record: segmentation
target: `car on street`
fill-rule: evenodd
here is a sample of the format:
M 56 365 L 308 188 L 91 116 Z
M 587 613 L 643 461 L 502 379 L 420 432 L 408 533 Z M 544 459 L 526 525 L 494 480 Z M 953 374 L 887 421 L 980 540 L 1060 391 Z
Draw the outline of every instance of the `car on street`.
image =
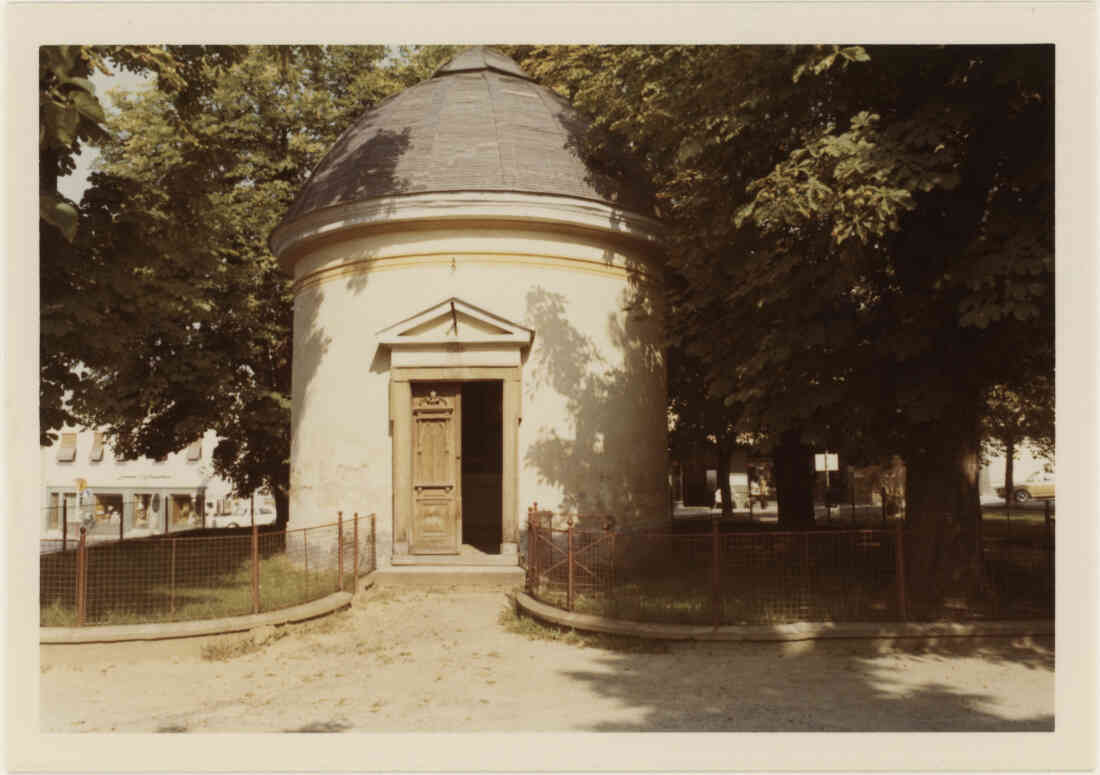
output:
M 247 502 L 238 502 L 232 512 L 228 513 L 208 515 L 206 523 L 208 527 L 219 528 L 229 528 L 246 527 L 252 525 L 252 516 Z M 267 504 L 255 506 L 255 523 L 259 525 L 272 524 L 275 519 L 275 509 Z
M 1013 490 L 1013 501 L 1019 503 L 1025 503 L 1033 499 L 1055 499 L 1055 473 L 1047 471 L 1038 471 L 1029 476 L 1021 483 L 1015 483 Z M 1005 499 L 1006 491 L 1003 486 L 995 489 L 998 496 Z

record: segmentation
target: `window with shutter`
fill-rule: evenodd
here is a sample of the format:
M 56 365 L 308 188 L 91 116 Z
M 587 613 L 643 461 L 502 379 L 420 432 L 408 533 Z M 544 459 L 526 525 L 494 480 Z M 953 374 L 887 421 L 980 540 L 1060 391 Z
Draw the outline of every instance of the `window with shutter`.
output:
M 201 458 L 202 440 L 198 439 L 187 448 L 187 461 L 196 461 Z
M 76 456 L 77 433 L 73 432 L 71 433 L 62 433 L 60 446 L 58 450 L 57 458 L 58 462 L 73 462 Z
M 103 460 L 104 450 L 104 434 L 101 432 L 95 432 L 91 451 L 90 460 L 93 462 L 99 462 Z

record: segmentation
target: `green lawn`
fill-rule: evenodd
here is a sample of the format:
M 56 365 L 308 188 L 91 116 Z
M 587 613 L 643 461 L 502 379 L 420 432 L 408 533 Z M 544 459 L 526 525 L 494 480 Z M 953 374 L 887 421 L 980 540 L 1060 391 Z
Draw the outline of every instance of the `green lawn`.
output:
M 251 589 L 251 569 L 247 556 L 232 569 L 201 579 L 184 579 L 173 585 L 163 578 L 153 580 L 140 552 L 131 552 L 123 567 L 114 566 L 109 582 L 97 586 L 89 579 L 87 625 L 105 625 L 197 620 L 249 614 L 253 612 Z M 260 612 L 289 607 L 322 597 L 338 590 L 338 573 L 336 569 L 306 572 L 303 567 L 281 554 L 261 559 L 259 570 Z M 40 612 L 40 626 L 77 626 L 76 611 L 70 596 L 43 596 Z M 351 590 L 354 581 L 353 572 L 345 572 L 344 589 Z
M 834 538 L 824 531 L 805 544 L 782 534 L 740 535 L 734 530 L 723 533 L 722 565 L 719 576 L 719 624 L 774 624 L 803 621 L 880 621 L 900 618 L 892 530 L 863 539 L 839 531 Z M 589 545 L 586 538 L 579 539 L 575 575 L 574 611 L 642 622 L 707 625 L 715 621 L 709 538 L 680 535 L 655 542 L 618 540 L 613 564 L 606 543 Z M 918 611 L 914 594 L 906 595 L 909 616 L 923 620 L 959 620 L 1001 618 L 1045 618 L 1053 616 L 1053 549 L 1047 547 L 1047 528 L 1042 520 L 1007 521 L 994 515 L 983 520 L 987 583 L 981 590 L 955 591 L 937 606 Z M 541 542 L 538 563 L 541 579 L 534 596 L 550 605 L 566 608 L 566 572 L 564 548 L 557 546 L 552 552 Z
M 864 621 L 896 618 L 896 595 L 892 583 L 876 584 L 865 578 L 863 582 L 837 577 L 817 577 L 810 584 L 791 577 L 761 574 L 752 579 L 743 575 L 720 584 L 720 621 L 722 625 L 741 624 L 774 624 L 804 621 Z M 713 604 L 709 578 L 703 578 L 706 574 L 686 574 L 678 578 L 672 577 L 638 580 L 616 585 L 614 592 L 602 593 L 581 589 L 575 593 L 574 611 L 624 620 L 708 626 L 713 623 Z M 566 591 L 560 584 L 540 586 L 535 595 L 540 600 L 562 608 L 566 607 Z

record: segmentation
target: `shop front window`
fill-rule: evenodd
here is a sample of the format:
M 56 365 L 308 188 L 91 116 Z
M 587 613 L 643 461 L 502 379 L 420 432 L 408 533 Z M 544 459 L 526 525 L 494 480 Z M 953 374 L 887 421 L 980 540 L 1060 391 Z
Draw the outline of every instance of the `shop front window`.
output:
M 121 493 L 96 493 L 94 507 L 94 525 L 93 530 L 100 532 L 111 530 L 117 532 L 123 516 L 123 497 Z
M 184 530 L 201 526 L 201 519 L 194 503 L 193 497 L 189 495 L 172 494 L 169 499 L 169 526 L 171 530 Z
M 160 527 L 159 509 L 160 501 L 159 497 L 153 494 L 135 494 L 134 499 L 132 529 L 144 531 L 157 531 Z
M 46 530 L 60 530 L 60 519 L 61 515 L 60 498 L 60 494 L 56 493 L 52 493 L 49 497 L 49 504 L 47 509 Z

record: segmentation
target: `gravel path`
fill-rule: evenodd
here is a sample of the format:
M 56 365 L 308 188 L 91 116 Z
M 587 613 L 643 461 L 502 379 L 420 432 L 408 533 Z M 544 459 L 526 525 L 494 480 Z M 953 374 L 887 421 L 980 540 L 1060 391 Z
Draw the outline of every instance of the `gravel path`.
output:
M 475 731 L 1010 731 L 1054 729 L 1054 650 L 1052 638 L 916 641 L 809 641 L 789 643 L 652 643 L 565 634 L 514 616 L 503 594 L 474 591 L 373 591 L 358 597 L 352 609 L 314 622 L 268 630 L 258 636 L 227 636 L 207 643 L 204 656 L 195 642 L 179 646 L 171 657 L 166 645 L 134 644 L 43 650 L 42 683 L 42 732 Z

